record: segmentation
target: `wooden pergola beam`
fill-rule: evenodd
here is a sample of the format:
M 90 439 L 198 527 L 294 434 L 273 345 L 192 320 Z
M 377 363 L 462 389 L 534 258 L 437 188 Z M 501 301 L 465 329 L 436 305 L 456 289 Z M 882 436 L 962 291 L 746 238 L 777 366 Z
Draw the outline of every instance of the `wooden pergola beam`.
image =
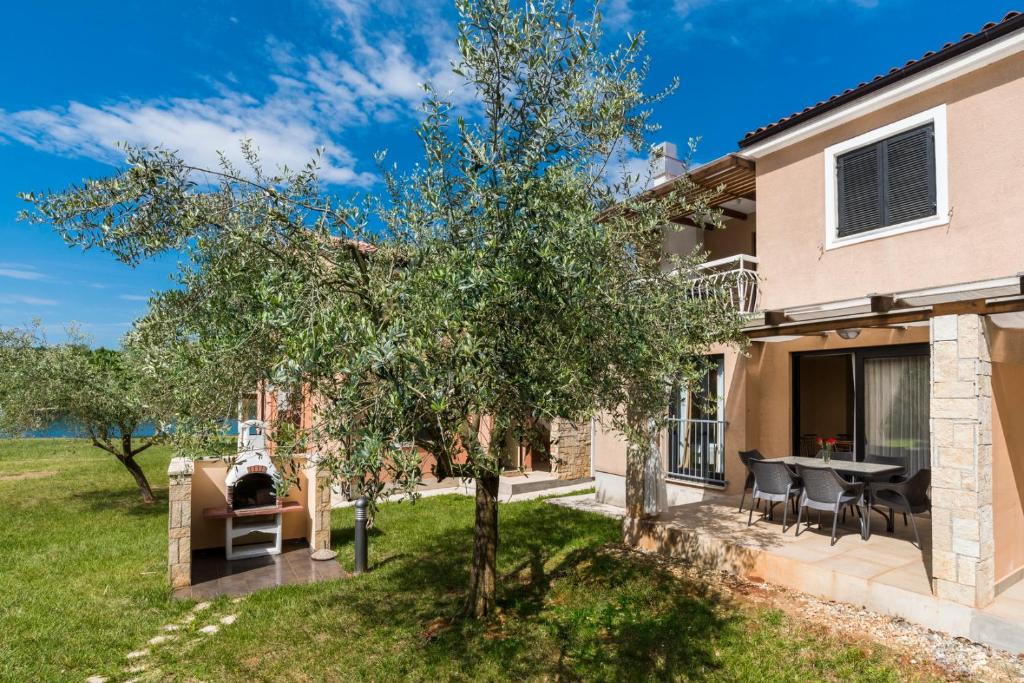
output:
M 728 218 L 746 221 L 749 217 L 749 215 L 743 212 L 733 209 L 725 207 L 717 207 L 721 212 L 723 216 Z
M 876 313 L 886 313 L 896 307 L 896 298 L 890 295 L 869 294 L 871 312 Z
M 981 315 L 1024 311 L 1024 299 L 1014 299 L 989 302 L 984 299 L 970 300 L 936 304 L 931 307 L 892 313 L 878 313 L 838 319 L 785 324 L 786 317 L 784 311 L 765 311 L 765 326 L 746 331 L 747 338 L 754 339 L 765 337 L 794 335 L 799 336 L 844 329 L 876 327 L 889 327 L 930 320 L 933 316 L 954 314 L 973 313 Z

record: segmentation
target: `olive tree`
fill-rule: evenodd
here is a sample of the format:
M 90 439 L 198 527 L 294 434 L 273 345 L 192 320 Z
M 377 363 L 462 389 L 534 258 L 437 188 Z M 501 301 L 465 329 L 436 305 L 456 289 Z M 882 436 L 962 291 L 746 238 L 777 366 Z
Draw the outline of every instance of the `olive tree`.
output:
M 44 428 L 57 419 L 64 419 L 84 431 L 94 446 L 114 456 L 132 474 L 144 503 L 155 502 L 152 489 L 136 457 L 164 437 L 159 417 L 145 399 L 145 383 L 142 371 L 126 353 L 102 348 L 91 349 L 86 338 L 70 329 L 68 342 L 50 345 L 38 326 L 29 328 L 0 330 L 0 432 L 16 435 L 35 429 Z M 139 435 L 144 427 L 147 435 Z
M 244 144 L 244 167 L 225 161 L 217 168 L 196 168 L 166 149 L 129 149 L 123 171 L 58 193 L 28 194 L 32 219 L 50 222 L 71 244 L 104 249 L 130 264 L 173 249 L 186 252 L 177 288 L 158 297 L 134 334 L 165 374 L 191 386 L 207 377 L 234 391 L 266 382 L 314 396 L 315 426 L 307 437 L 340 477 L 374 476 L 385 469 L 395 484 L 413 494 L 420 475 L 419 453 L 431 454 L 437 474 L 475 482 L 475 521 L 466 613 L 485 617 L 496 607 L 499 485 L 505 436 L 528 438 L 536 423 L 559 416 L 581 421 L 600 414 L 628 437 L 630 481 L 638 482 L 674 387 L 694 383 L 703 370 L 702 356 L 713 344 L 738 340 L 739 317 L 712 286 L 693 296 L 692 282 L 701 254 L 667 258 L 662 246 L 673 216 L 693 215 L 713 226 L 721 224 L 704 191 L 680 180 L 680 189 L 657 197 L 637 191 L 640 178 L 619 172 L 628 154 L 646 154 L 651 107 L 674 87 L 649 96 L 642 88 L 647 71 L 642 35 L 604 53 L 598 11 L 579 16 L 573 3 L 561 1 L 459 0 L 458 59 L 452 67 L 473 97 L 463 111 L 426 85 L 421 126 L 423 162 L 407 173 L 381 159 L 382 191 L 364 198 L 340 199 L 318 183 L 315 162 L 302 170 L 265 172 L 252 145 Z M 196 377 L 193 365 L 223 370 Z

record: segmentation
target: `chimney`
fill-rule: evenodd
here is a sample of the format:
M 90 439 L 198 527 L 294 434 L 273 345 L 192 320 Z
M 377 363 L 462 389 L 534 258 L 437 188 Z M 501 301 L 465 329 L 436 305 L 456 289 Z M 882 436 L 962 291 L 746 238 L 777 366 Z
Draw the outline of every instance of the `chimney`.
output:
M 685 166 L 679 158 L 676 145 L 670 142 L 662 142 L 652 146 L 651 150 L 652 170 L 652 185 L 658 185 L 681 175 L 685 172 Z

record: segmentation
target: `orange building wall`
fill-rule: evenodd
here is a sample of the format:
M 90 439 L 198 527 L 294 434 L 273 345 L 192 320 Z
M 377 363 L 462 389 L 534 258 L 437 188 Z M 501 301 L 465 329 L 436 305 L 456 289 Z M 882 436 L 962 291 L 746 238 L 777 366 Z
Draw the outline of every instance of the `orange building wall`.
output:
M 762 276 L 763 308 L 774 309 L 860 297 L 873 293 L 883 293 L 1010 276 L 1024 270 L 1020 216 L 1024 211 L 1024 196 L 1019 187 L 1024 165 L 1024 55 L 1017 55 L 757 160 L 757 204 L 759 272 Z M 824 148 L 944 103 L 947 107 L 949 201 L 951 216 L 947 225 L 825 250 Z
M 1000 330 L 990 328 L 993 361 L 992 365 L 993 495 L 993 531 L 995 543 L 995 578 L 998 583 L 1024 567 L 1024 330 Z

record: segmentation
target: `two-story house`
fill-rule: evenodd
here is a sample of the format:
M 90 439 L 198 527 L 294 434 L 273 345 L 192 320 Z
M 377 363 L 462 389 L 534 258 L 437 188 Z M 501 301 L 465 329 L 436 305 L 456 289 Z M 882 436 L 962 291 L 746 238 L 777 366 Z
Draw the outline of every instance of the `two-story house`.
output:
M 736 277 L 739 304 L 750 314 L 745 330 L 752 343 L 745 352 L 723 347 L 699 397 L 681 396 L 671 407 L 673 426 L 662 438 L 663 490 L 669 506 L 695 506 L 742 493 L 748 473 L 737 453 L 756 449 L 767 458 L 817 454 L 817 439 L 836 438 L 858 461 L 875 456 L 901 459 L 908 472 L 931 469 L 930 512 L 916 517 L 924 538 L 903 578 L 886 579 L 903 548 L 863 557 L 845 573 L 817 582 L 812 572 L 789 584 L 832 597 L 854 600 L 922 622 L 943 613 L 948 629 L 985 639 L 985 610 L 1024 575 L 1024 192 L 1024 15 L 1013 13 L 975 33 L 744 136 L 736 152 L 692 171 L 699 181 L 725 187 L 719 201 L 727 229 L 708 233 L 693 225 L 681 246 L 702 243 L 709 256 L 708 275 Z M 595 422 L 590 431 L 594 474 L 600 499 L 622 505 L 625 495 L 625 444 Z M 895 539 L 883 531 L 865 542 L 855 535 L 841 538 L 831 555 L 826 541 L 812 566 L 829 566 L 839 554 Z M 926 579 L 927 606 L 897 592 L 919 574 Z M 854 597 L 836 585 L 836 576 L 876 581 Z M 763 579 L 785 581 L 783 565 L 760 565 Z M 713 525 L 691 530 L 714 536 Z M 1024 622 L 1024 601 L 1015 604 Z

